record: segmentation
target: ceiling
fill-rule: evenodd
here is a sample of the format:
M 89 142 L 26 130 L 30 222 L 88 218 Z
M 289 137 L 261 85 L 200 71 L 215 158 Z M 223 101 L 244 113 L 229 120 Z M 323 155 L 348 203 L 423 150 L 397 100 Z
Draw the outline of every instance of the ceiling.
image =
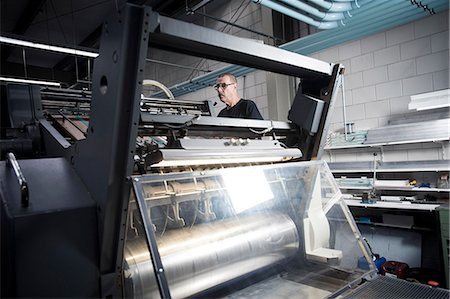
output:
M 103 21 L 125 5 L 125 0 L 1 0 L 1 35 L 4 36 L 42 43 L 80 49 L 93 50 L 97 49 Z M 448 8 L 448 0 L 360 0 L 351 2 L 361 4 L 361 8 L 352 10 L 355 15 L 345 27 L 326 30 L 280 46 L 286 49 L 303 54 L 334 44 L 344 42 L 396 26 L 406 22 L 429 15 L 431 8 L 438 12 Z M 0 44 L 1 50 L 0 72 L 1 76 L 55 80 L 69 83 L 86 76 L 87 69 L 86 60 L 62 54 Z M 191 21 L 196 17 L 186 13 L 186 6 L 193 7 L 198 4 L 207 3 L 209 9 L 219 5 L 227 4 L 226 0 L 212 0 L 208 1 L 194 0 L 181 1 L 173 0 L 134 0 L 129 2 L 151 6 L 156 12 L 176 18 Z M 242 4 L 250 3 L 256 5 L 250 0 L 243 0 Z M 312 0 L 299 2 L 310 4 Z M 281 0 L 277 2 L 289 2 L 286 0 Z
M 98 47 L 103 22 L 116 11 L 122 9 L 126 1 L 122 0 L 1 0 L 1 23 L 0 30 L 2 36 L 46 44 L 95 51 Z M 29 48 L 22 48 L 1 43 L 1 75 L 6 76 L 23 78 L 26 74 L 27 78 L 52 79 L 67 82 L 76 81 L 74 70 L 79 72 L 77 78 L 82 78 L 86 68 L 79 65 L 87 63 L 83 59 L 79 60 L 72 56 Z M 167 0 L 136 0 L 131 2 L 141 5 L 152 6 L 154 10 L 162 14 L 172 16 L 185 9 L 185 1 Z M 194 4 L 199 1 L 188 1 Z

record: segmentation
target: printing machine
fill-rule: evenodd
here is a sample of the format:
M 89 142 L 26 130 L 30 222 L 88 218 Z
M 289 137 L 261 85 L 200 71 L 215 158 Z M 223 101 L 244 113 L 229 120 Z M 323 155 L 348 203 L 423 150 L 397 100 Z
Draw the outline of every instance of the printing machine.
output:
M 6 160 L 0 161 L 1 231 L 1 297 L 58 297 L 213 298 L 309 298 L 358 297 L 377 281 L 379 290 L 402 289 L 401 283 L 377 275 L 370 251 L 363 240 L 326 163 L 319 160 L 327 126 L 327 117 L 332 109 L 343 66 L 327 63 L 162 16 L 145 7 L 128 4 L 122 13 L 112 18 L 104 24 L 99 57 L 95 60 L 92 92 L 43 89 L 35 86 L 15 85 L 2 86 L 2 113 L 8 112 L 2 122 L 2 155 Z M 212 116 L 211 107 L 207 102 L 152 99 L 141 96 L 145 59 L 148 45 L 298 77 L 301 81 L 289 115 L 290 122 L 217 118 Z M 434 290 L 418 286 L 421 296 Z M 409 283 L 403 290 L 411 290 Z

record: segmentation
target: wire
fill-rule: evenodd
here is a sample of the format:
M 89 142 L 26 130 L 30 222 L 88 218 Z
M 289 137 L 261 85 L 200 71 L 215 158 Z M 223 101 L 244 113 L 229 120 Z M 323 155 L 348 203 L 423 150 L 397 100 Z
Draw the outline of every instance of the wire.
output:
M 109 3 L 111 1 L 109 0 L 104 0 L 84 7 L 76 10 L 73 12 L 79 12 L 105 3 Z M 58 17 L 62 17 L 71 14 L 71 12 L 67 12 L 69 13 L 64 13 L 58 16 L 55 12 L 55 17 L 46 19 L 41 21 L 33 22 L 32 25 L 41 24 L 39 23 L 47 22 L 50 20 L 57 19 Z
M 435 14 L 435 12 L 433 8 L 430 9 L 426 3 L 425 5 L 421 2 L 423 1 L 410 0 L 410 2 L 412 5 L 416 5 L 419 8 L 423 9 L 423 10 L 431 15 Z
M 52 7 L 56 17 L 56 19 L 61 31 L 66 44 L 68 44 L 68 41 L 65 35 L 65 33 L 62 25 L 58 16 L 54 5 L 53 0 L 51 0 L 50 3 Z
M 263 135 L 267 133 L 272 131 L 274 127 L 272 126 L 269 127 L 261 131 L 257 131 L 251 128 L 249 128 L 250 131 L 256 134 Z
M 196 119 L 197 120 L 202 116 L 200 115 L 196 115 L 181 125 L 176 126 L 174 125 L 164 124 L 164 126 L 165 126 L 172 129 L 180 129 L 185 128 L 192 125 Z

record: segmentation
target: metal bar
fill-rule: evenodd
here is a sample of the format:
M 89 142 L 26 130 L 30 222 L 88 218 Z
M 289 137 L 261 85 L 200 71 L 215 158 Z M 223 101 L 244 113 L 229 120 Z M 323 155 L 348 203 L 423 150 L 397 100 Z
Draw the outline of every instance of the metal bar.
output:
M 193 70 L 195 70 L 207 73 L 212 71 L 210 70 L 205 70 L 193 67 L 186 66 L 172 63 L 162 61 L 146 58 L 146 61 L 155 63 L 169 66 L 186 69 Z
M 187 11 L 188 12 L 192 12 L 190 11 L 194 12 L 198 9 L 209 3 L 212 0 L 204 0 L 202 1 L 193 7 L 191 8 L 186 7 Z
M 138 178 L 134 178 L 132 184 L 133 182 L 133 188 L 138 208 L 143 221 L 144 231 L 145 231 L 146 241 L 155 273 L 156 279 L 160 293 L 162 298 L 171 298 L 168 284 L 164 269 L 159 252 L 151 220 L 149 217 L 148 212 L 146 208 L 145 198 L 143 197 L 144 191 L 141 183 Z
M 66 120 L 71 124 L 78 130 L 86 137 L 86 133 L 82 130 L 71 120 L 60 111 L 58 111 L 59 115 L 61 115 L 64 121 L 65 120 Z
M 93 100 L 87 137 L 83 142 L 77 143 L 77 149 L 69 153 L 72 158 L 73 166 L 86 186 L 98 206 L 98 213 L 100 248 L 99 252 L 102 293 L 102 297 L 119 297 L 121 292 L 121 286 L 118 282 L 122 274 L 123 244 L 124 240 L 126 216 L 124 210 L 129 199 L 131 189 L 131 185 L 127 178 L 132 174 L 134 163 L 135 145 L 139 120 L 139 107 L 146 56 L 148 45 L 148 34 L 153 28 L 154 22 L 151 18 L 153 13 L 150 9 L 131 4 L 127 4 L 122 14 L 113 16 L 104 27 L 100 49 L 100 54 L 95 63 L 93 78 L 92 96 Z M 105 153 L 104 148 L 110 149 Z
M 13 168 L 15 174 L 17 178 L 18 182 L 20 186 L 21 200 L 21 205 L 24 209 L 25 208 L 29 206 L 29 190 L 27 182 L 15 157 L 15 155 L 11 152 L 7 154 L 7 165 L 8 165 Z
M 169 51 L 180 52 L 185 54 L 192 55 L 255 68 L 282 74 L 305 78 L 329 78 L 332 74 L 333 64 L 328 63 L 315 59 L 297 54 L 257 42 L 223 33 L 207 28 L 162 16 L 158 16 L 159 28 L 150 33 L 149 42 L 149 46 L 158 47 Z

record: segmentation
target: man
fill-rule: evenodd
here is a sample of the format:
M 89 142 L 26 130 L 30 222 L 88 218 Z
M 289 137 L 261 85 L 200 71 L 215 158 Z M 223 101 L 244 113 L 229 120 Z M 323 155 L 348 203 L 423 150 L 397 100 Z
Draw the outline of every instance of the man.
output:
M 224 73 L 219 76 L 214 87 L 217 90 L 219 99 L 226 104 L 226 107 L 219 112 L 218 117 L 244 118 L 251 119 L 263 119 L 256 105 L 253 101 L 240 98 L 237 89 L 237 81 L 235 76 L 230 73 Z

